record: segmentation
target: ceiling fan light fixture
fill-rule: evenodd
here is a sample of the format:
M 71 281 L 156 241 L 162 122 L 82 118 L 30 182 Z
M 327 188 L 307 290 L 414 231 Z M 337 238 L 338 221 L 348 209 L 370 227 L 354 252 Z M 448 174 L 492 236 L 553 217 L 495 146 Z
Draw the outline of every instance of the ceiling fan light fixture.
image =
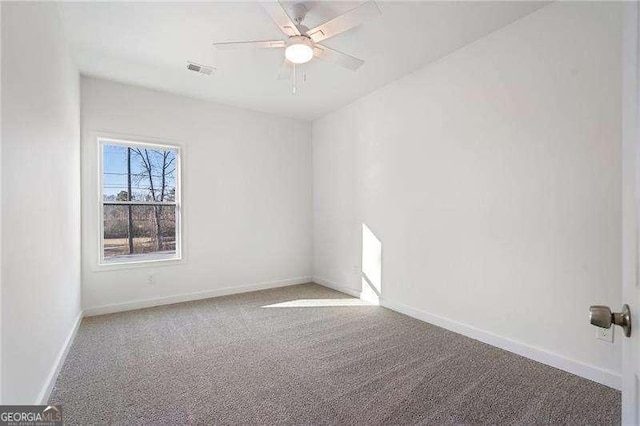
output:
M 303 64 L 310 61 L 314 57 L 313 46 L 313 42 L 306 37 L 302 36 L 291 37 L 289 45 L 285 48 L 285 56 L 288 61 L 295 64 Z

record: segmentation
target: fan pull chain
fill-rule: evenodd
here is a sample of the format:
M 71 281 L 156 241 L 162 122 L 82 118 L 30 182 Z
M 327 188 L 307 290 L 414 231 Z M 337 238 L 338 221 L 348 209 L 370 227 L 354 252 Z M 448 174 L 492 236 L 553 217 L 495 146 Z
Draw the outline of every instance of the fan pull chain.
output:
M 295 95 L 297 92 L 297 77 L 296 72 L 297 74 L 296 65 L 294 62 L 293 67 L 293 84 L 292 93 Z

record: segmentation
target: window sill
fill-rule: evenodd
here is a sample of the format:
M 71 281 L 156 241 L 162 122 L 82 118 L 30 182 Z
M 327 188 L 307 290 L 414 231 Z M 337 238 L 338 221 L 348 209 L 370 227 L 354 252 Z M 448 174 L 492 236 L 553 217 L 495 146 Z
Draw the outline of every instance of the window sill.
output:
M 129 256 L 127 255 L 108 260 L 101 260 L 93 269 L 94 272 L 98 272 L 130 269 L 143 268 L 150 268 L 179 265 L 186 263 L 185 259 L 181 256 L 176 257 L 175 254 L 168 255 L 158 254 L 145 255 L 147 256 L 133 255 Z

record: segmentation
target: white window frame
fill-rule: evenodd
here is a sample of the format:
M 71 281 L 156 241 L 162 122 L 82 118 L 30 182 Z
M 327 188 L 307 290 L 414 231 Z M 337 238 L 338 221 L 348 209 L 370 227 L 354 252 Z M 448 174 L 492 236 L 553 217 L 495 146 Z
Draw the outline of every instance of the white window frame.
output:
M 183 262 L 182 237 L 183 233 L 182 214 L 182 149 L 180 145 L 161 142 L 145 142 L 126 137 L 118 138 L 103 136 L 97 136 L 98 156 L 98 194 L 99 210 L 98 267 L 111 269 L 120 267 L 153 266 L 164 263 L 179 263 Z M 163 150 L 172 150 L 176 152 L 176 172 L 175 179 L 176 183 L 175 202 L 169 202 L 111 202 L 107 204 L 140 205 L 166 205 L 175 206 L 176 230 L 175 242 L 176 246 L 174 255 L 152 259 L 145 259 L 140 255 L 140 259 L 136 259 L 134 254 L 131 258 L 124 258 L 116 260 L 108 260 L 104 258 L 104 215 L 103 184 L 104 169 L 103 154 L 105 145 L 117 145 L 127 147 L 136 147 Z

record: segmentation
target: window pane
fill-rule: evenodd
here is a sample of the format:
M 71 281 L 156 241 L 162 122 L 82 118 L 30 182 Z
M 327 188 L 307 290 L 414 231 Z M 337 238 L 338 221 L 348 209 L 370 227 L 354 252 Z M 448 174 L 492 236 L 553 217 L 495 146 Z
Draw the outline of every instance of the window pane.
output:
M 102 193 L 103 201 L 126 201 L 130 200 L 139 201 L 175 201 L 176 187 L 176 150 L 170 149 L 155 149 L 131 146 L 103 144 L 103 160 Z M 129 198 L 129 186 L 132 190 Z
M 134 255 L 137 260 L 172 257 L 176 252 L 176 206 L 104 205 L 104 223 L 103 256 L 105 260 L 119 260 L 126 259 Z M 142 254 L 146 256 L 138 256 Z

